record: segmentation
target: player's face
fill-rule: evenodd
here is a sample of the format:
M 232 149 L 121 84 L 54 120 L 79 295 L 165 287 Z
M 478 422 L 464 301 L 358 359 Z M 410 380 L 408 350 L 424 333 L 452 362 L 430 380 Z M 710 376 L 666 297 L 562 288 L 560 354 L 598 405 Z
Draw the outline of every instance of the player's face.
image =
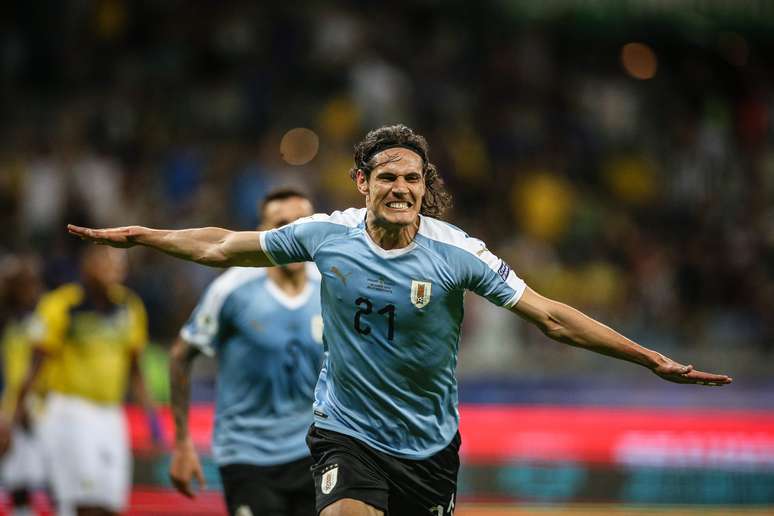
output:
M 97 283 L 105 287 L 110 285 L 119 284 L 125 280 L 127 272 L 127 259 L 126 252 L 121 249 L 106 247 L 95 247 L 90 250 L 84 258 L 83 269 L 84 276 L 89 280 Z
M 360 170 L 357 175 L 357 188 L 366 198 L 366 205 L 374 223 L 385 226 L 408 226 L 416 223 L 425 192 L 422 158 L 416 153 L 408 149 L 398 147 L 383 150 L 374 156 L 375 161 L 380 164 L 371 171 L 370 178 L 366 180 L 365 174 Z
M 266 204 L 262 216 L 263 222 L 260 229 L 267 230 L 281 227 L 290 223 L 300 218 L 313 215 L 313 209 L 309 200 L 299 197 L 290 197 L 290 198 L 272 201 Z M 303 262 L 284 265 L 283 268 L 289 271 L 296 271 L 301 269 L 305 266 Z
M 35 303 L 41 292 L 43 287 L 41 279 L 36 266 L 29 263 L 20 263 L 18 267 L 10 277 L 8 281 L 8 288 L 11 301 L 19 308 L 26 309 L 34 307 Z

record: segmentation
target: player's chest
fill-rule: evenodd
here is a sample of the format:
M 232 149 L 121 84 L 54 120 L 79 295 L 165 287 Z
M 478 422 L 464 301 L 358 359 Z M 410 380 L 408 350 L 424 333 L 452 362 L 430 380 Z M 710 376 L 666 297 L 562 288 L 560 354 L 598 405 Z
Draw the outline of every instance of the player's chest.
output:
M 322 343 L 322 318 L 319 311 L 309 307 L 290 310 L 269 303 L 255 302 L 241 310 L 232 320 L 230 332 L 246 345 L 259 349 L 283 349 L 292 341 L 308 346 L 315 347 Z
M 77 311 L 70 314 L 70 322 L 67 333 L 68 338 L 74 342 L 89 343 L 98 342 L 104 345 L 121 344 L 126 340 L 130 330 L 130 322 L 129 311 L 124 307 L 119 307 L 108 313 L 103 313 L 87 311 Z
M 433 311 L 447 302 L 449 296 L 457 294 L 453 281 L 444 264 L 424 254 L 415 253 L 390 259 L 381 259 L 365 253 L 354 253 L 350 254 L 337 253 L 321 257 L 316 261 L 322 275 L 328 300 L 343 304 L 353 304 L 362 305 L 367 311 L 370 304 L 370 310 L 399 310 L 420 316 Z

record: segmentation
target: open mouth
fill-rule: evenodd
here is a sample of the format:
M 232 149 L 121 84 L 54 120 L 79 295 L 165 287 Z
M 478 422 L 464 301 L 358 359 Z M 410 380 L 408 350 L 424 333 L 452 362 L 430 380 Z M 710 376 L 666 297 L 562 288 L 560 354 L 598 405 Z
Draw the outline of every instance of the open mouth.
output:
M 387 207 L 392 209 L 401 210 L 410 208 L 412 205 L 412 203 L 405 201 L 391 201 L 386 203 Z

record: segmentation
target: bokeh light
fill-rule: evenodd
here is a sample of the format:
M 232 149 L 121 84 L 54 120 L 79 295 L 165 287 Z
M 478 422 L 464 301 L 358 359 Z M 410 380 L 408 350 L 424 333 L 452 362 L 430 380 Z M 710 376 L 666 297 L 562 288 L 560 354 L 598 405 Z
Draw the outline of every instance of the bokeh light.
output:
M 621 61 L 624 68 L 629 75 L 637 79 L 644 80 L 650 79 L 655 76 L 658 66 L 658 60 L 653 50 L 648 46 L 642 43 L 632 42 L 623 46 L 621 52 Z
M 533 170 L 523 174 L 523 179 L 515 184 L 511 191 L 511 207 L 514 214 L 519 221 L 524 233 L 545 241 L 555 241 L 561 237 L 567 229 L 570 222 L 574 207 L 575 194 L 571 185 L 554 171 L 550 170 Z
M 284 161 L 292 165 L 303 165 L 314 159 L 317 154 L 319 147 L 319 138 L 315 132 L 306 128 L 294 128 L 285 133 L 280 142 L 280 153 Z

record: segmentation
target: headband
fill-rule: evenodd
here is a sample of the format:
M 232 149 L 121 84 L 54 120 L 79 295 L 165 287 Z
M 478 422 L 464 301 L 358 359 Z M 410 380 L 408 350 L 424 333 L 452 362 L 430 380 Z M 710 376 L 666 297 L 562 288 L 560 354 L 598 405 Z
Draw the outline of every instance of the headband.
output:
M 421 157 L 424 164 L 428 161 L 424 151 L 417 145 L 414 145 L 410 143 L 402 143 L 384 142 L 376 145 L 364 158 L 364 163 L 368 163 L 376 154 L 390 148 L 403 148 L 412 151 Z

